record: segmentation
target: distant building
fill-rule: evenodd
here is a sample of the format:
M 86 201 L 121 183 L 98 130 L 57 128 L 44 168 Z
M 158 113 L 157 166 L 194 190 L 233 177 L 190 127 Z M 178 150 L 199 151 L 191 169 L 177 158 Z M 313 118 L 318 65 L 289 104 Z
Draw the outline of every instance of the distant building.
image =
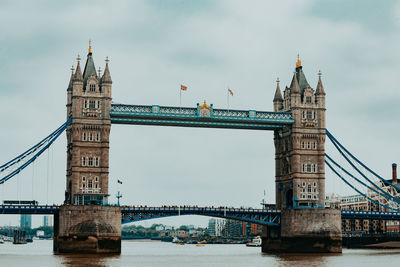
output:
M 221 236 L 225 225 L 225 220 L 221 219 L 215 219 L 213 218 L 209 220 L 208 229 L 208 234 L 211 236 Z
M 20 228 L 23 229 L 30 229 L 32 225 L 32 215 L 28 214 L 21 214 L 20 219 Z
M 51 219 L 51 217 L 49 216 L 44 216 L 43 219 L 43 226 L 46 226 L 44 227 L 48 226 L 52 226 Z
M 325 207 L 330 208 L 334 208 L 343 210 L 366 211 L 390 211 L 390 210 L 375 203 L 363 195 L 340 196 L 333 194 L 326 196 Z M 400 225 L 399 221 L 391 221 L 360 219 L 346 219 L 342 221 L 342 227 L 344 232 L 380 233 L 391 232 L 400 232 Z M 366 194 L 369 198 L 382 204 L 398 209 L 400 209 L 400 205 L 369 189 Z M 382 190 L 395 197 L 400 199 L 400 192 L 385 182 L 379 181 L 372 185 L 373 188 Z M 387 181 L 396 185 L 398 184 L 397 177 L 397 165 L 393 163 L 392 168 L 393 178 Z
M 157 225 L 155 228 L 156 231 L 161 231 L 165 230 L 165 226 L 163 225 Z

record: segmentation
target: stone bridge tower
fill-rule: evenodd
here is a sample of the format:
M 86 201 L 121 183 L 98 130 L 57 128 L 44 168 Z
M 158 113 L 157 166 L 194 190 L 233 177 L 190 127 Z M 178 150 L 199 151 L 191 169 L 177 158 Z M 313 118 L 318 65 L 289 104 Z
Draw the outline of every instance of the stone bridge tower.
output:
M 111 206 L 104 206 L 108 203 L 109 163 L 109 139 L 111 124 L 110 116 L 112 83 L 107 58 L 103 76 L 100 70 L 96 73 L 90 41 L 89 49 L 83 75 L 81 70 L 79 55 L 76 71 L 72 72 L 67 92 L 67 118 L 72 118 L 72 122 L 66 131 L 67 135 L 67 163 L 65 200 L 64 205 L 60 207 L 59 215 L 55 217 L 54 252 L 95 253 L 120 253 L 121 245 L 121 211 L 119 207 Z
M 325 252 L 341 252 L 341 226 L 340 211 L 324 209 L 325 193 L 325 164 L 324 160 L 325 148 L 325 130 L 326 126 L 325 115 L 326 110 L 325 103 L 326 94 L 321 79 L 320 72 L 316 91 L 308 84 L 299 57 L 290 86 L 285 88 L 283 98 L 278 81 L 273 101 L 275 112 L 291 112 L 294 120 L 294 124 L 281 130 L 276 130 L 274 134 L 276 174 L 275 175 L 276 191 L 276 206 L 281 212 L 281 225 L 280 229 L 269 228 L 264 230 L 263 245 L 263 251 Z
M 67 181 L 65 203 L 77 205 L 88 204 L 107 204 L 108 190 L 109 160 L 109 139 L 111 124 L 110 118 L 112 82 L 107 59 L 104 73 L 101 77 L 96 71 L 91 49 L 90 47 L 83 73 L 81 71 L 79 56 L 75 74 L 71 75 L 70 85 L 67 90 L 68 97 L 67 108 L 67 118 L 72 117 L 72 123 L 67 129 Z

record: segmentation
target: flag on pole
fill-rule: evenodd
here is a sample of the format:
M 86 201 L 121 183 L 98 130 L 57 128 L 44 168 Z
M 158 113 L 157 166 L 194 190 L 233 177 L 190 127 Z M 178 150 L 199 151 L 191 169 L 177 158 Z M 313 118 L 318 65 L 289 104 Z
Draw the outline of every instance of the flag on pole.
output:
M 122 181 L 121 180 L 117 180 L 117 183 L 122 184 Z
M 233 94 L 232 90 L 228 88 L 228 91 L 231 96 L 233 96 Z
M 187 90 L 187 86 L 183 85 L 181 85 L 181 89 L 182 91 L 186 91 Z

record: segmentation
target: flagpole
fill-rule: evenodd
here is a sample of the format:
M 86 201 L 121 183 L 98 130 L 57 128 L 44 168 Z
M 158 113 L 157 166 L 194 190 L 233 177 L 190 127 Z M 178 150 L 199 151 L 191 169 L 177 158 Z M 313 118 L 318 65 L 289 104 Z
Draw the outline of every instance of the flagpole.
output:
M 181 110 L 181 98 L 182 92 L 182 88 L 178 89 L 180 90 L 180 99 L 179 106 Z
M 227 90 L 227 100 L 228 112 L 230 108 L 229 103 L 229 90 Z M 229 88 L 228 87 L 228 89 L 229 89 Z

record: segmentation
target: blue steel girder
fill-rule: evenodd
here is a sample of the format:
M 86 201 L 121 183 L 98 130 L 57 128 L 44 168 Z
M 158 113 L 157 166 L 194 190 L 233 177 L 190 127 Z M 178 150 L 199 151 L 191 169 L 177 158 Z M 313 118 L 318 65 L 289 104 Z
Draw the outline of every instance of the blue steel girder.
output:
M 265 225 L 278 226 L 280 222 L 280 211 L 275 210 L 253 209 L 230 208 L 196 207 L 136 207 L 125 206 L 121 207 L 122 217 L 122 224 L 132 222 L 165 217 L 185 215 L 197 215 L 215 217 L 237 220 L 258 224 Z
M 0 205 L 0 214 L 31 214 L 36 215 L 34 214 L 41 215 L 58 214 L 59 210 L 59 206 L 55 205 L 50 206 L 48 205 Z
M 121 206 L 122 224 L 136 221 L 182 215 L 198 215 L 238 220 L 264 225 L 280 225 L 280 211 L 276 210 L 232 208 L 228 208 L 222 207 L 218 208 L 208 207 L 199 207 L 195 206 L 191 207 L 178 207 L 174 206 L 160 207 L 147 207 Z M 0 214 L 34 214 L 41 215 L 58 214 L 59 210 L 59 206 L 55 205 L 0 205 Z M 400 220 L 400 212 L 370 211 L 360 211 L 342 210 L 341 215 L 342 219 L 361 219 L 384 220 Z
M 360 211 L 342 210 L 341 213 L 342 219 L 357 219 L 386 220 L 400 220 L 400 212 L 395 212 L 375 211 Z
M 214 109 L 210 106 L 210 111 L 208 116 L 202 116 L 200 112 L 200 107 L 194 108 L 180 107 L 169 107 L 154 105 L 152 106 L 134 105 L 112 104 L 110 114 L 112 124 L 119 124 L 149 125 L 168 126 L 194 127 L 217 128 L 247 129 L 262 130 L 274 130 L 283 128 L 286 125 L 290 125 L 294 123 L 291 113 L 287 112 L 269 112 L 250 110 L 236 110 Z

